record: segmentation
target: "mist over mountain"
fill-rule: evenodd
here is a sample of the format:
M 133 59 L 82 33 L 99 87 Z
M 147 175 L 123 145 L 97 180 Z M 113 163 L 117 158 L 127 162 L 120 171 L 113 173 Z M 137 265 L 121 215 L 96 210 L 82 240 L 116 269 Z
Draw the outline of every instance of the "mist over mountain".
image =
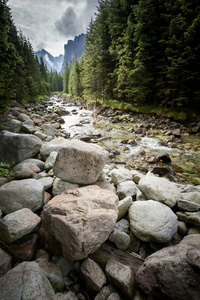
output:
M 68 43 L 64 45 L 64 58 L 62 67 L 61 71 L 63 74 L 65 67 L 67 61 L 68 65 L 73 59 L 76 55 L 78 59 L 79 60 L 83 54 L 84 50 L 85 41 L 86 35 L 82 33 L 81 35 L 77 36 L 76 36 L 74 40 L 68 40 Z
M 63 64 L 64 56 L 65 55 L 61 54 L 57 57 L 52 56 L 51 54 L 44 49 L 41 50 L 36 52 L 35 53 L 35 54 L 39 60 L 39 62 L 42 56 L 45 65 L 49 71 L 58 71 L 56 72 L 60 73 Z

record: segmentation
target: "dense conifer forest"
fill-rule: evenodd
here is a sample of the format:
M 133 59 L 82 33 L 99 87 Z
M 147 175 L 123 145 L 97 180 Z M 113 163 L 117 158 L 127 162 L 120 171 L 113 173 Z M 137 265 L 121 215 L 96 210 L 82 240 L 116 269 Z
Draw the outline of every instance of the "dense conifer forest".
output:
M 176 109 L 180 111 L 185 109 L 198 110 L 200 106 L 200 41 L 199 37 L 200 27 L 200 4 L 198 0 L 131 0 L 99 0 L 95 18 L 91 20 L 87 31 L 84 56 L 78 61 L 76 56 L 70 65 L 66 64 L 62 83 L 62 75 L 55 72 L 48 72 L 43 61 L 38 61 L 34 54 L 31 43 L 15 27 L 10 10 L 7 4 L 7 0 L 0 0 L 0 99 L 1 111 L 6 110 L 12 100 L 23 101 L 33 99 L 39 95 L 43 95 L 52 91 L 63 91 L 74 96 L 106 100 L 112 99 L 138 106 L 149 104 L 159 107 Z
M 3 113 L 9 108 L 10 103 L 14 100 L 22 103 L 25 101 L 36 100 L 38 96 L 44 95 L 53 91 L 62 91 L 62 76 L 55 72 L 48 72 L 43 61 L 38 61 L 34 54 L 32 46 L 30 42 L 22 33 L 17 31 L 13 21 L 11 12 L 7 4 L 7 0 L 0 0 L 0 112 Z
M 196 0 L 117 0 L 100 0 L 95 20 L 91 20 L 87 33 L 84 57 L 79 63 L 75 59 L 71 66 L 73 75 L 69 74 L 69 66 L 66 66 L 64 81 L 65 90 L 75 95 L 83 95 L 106 99 L 115 99 L 136 105 L 149 104 L 157 106 L 168 107 L 180 110 L 185 109 L 196 109 L 200 107 L 200 41 L 199 37 L 200 27 L 200 2 Z M 65 84 L 68 80 L 69 85 Z

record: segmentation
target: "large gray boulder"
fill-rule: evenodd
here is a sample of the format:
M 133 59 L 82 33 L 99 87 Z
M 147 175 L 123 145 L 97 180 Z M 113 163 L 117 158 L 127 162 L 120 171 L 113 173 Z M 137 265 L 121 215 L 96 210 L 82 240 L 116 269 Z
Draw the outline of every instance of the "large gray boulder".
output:
M 33 135 L 22 134 L 14 133 L 7 131 L 1 131 L 0 134 L 0 161 L 2 161 L 8 163 L 15 163 L 15 164 L 24 160 L 28 158 L 33 157 L 38 153 L 42 145 L 42 140 L 37 137 Z
M 22 237 L 39 229 L 39 226 L 41 221 L 40 217 L 33 213 L 30 209 L 26 208 L 24 208 L 16 211 L 7 215 L 1 220 L 0 225 L 0 238 L 6 242 L 10 243 L 14 242 Z
M 35 299 L 46 300 L 55 300 L 55 294 L 51 285 L 44 273 L 36 262 L 23 262 L 14 268 L 9 271 L 3 276 L 0 278 L 0 282 L 1 300 L 28 300 L 32 299 L 37 300 Z
M 199 261 L 200 253 L 200 234 L 186 236 L 178 245 L 164 248 L 161 250 L 156 252 L 148 257 L 144 263 L 139 269 L 135 279 L 140 288 L 148 295 L 156 296 L 156 299 L 165 299 L 188 300 L 195 300 L 199 299 L 200 291 L 200 265 Z
M 5 130 L 16 133 L 19 133 L 21 128 L 22 122 L 18 120 L 14 119 L 7 118 L 3 118 L 1 119 L 0 120 L 0 131 Z
M 166 243 L 170 241 L 173 235 L 177 232 L 178 226 L 177 216 L 174 213 L 170 208 L 163 204 L 152 200 L 146 201 L 137 201 L 132 204 L 129 210 L 130 227 L 135 236 L 141 240 L 145 242 L 153 242 Z
M 162 178 L 154 176 L 146 175 L 146 176 L 142 178 L 139 182 L 138 186 L 148 201 L 149 200 L 154 200 L 165 204 L 171 208 L 175 206 L 178 200 L 182 198 L 182 196 L 179 190 L 174 183 L 171 182 L 164 178 Z
M 54 172 L 56 176 L 65 181 L 68 181 L 72 183 L 85 184 L 91 184 L 96 182 L 108 158 L 108 152 L 101 147 L 97 145 L 86 143 L 79 140 L 73 140 L 69 141 L 65 148 L 61 149 L 58 154 L 56 160 L 54 167 Z
M 0 208 L 4 214 L 8 214 L 20 209 L 24 208 L 28 208 L 35 212 L 43 206 L 44 191 L 44 187 L 42 183 L 37 180 L 33 179 L 26 179 L 22 180 L 14 180 L 5 184 L 1 187 L 0 188 Z
M 45 205 L 42 214 L 42 222 L 47 231 L 57 239 L 61 243 L 64 257 L 74 260 L 82 259 L 87 257 L 89 253 L 95 252 L 105 240 L 107 240 L 115 225 L 118 214 L 117 205 L 118 207 L 118 198 L 116 194 L 111 191 L 104 190 L 94 185 L 69 190 L 55 197 Z

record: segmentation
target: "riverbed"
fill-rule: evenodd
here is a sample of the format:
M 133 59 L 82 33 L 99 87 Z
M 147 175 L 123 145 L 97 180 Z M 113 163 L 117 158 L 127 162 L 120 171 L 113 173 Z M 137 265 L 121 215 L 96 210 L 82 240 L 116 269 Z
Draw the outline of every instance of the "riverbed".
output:
M 83 139 L 87 137 L 91 137 L 90 142 L 96 143 L 109 150 L 113 163 L 129 166 L 134 169 L 146 172 L 157 164 L 149 163 L 150 158 L 163 152 L 167 152 L 171 159 L 171 165 L 177 176 L 181 181 L 197 185 L 200 184 L 200 137 L 196 135 L 190 135 L 186 133 L 181 134 L 181 139 L 176 143 L 166 143 L 167 135 L 157 128 L 149 129 L 144 136 L 133 133 L 131 129 L 138 125 L 136 116 L 132 122 L 128 121 L 112 122 L 108 116 L 106 117 L 96 113 L 98 111 L 88 109 L 84 106 L 75 105 L 71 100 L 71 102 L 53 95 L 49 100 L 49 110 L 53 111 L 59 108 L 65 109 L 69 114 L 62 116 L 65 122 L 62 126 L 62 131 L 66 133 L 70 133 L 70 138 L 74 138 Z M 124 141 L 135 141 L 131 143 L 124 143 Z M 162 166 L 164 164 L 158 164 Z

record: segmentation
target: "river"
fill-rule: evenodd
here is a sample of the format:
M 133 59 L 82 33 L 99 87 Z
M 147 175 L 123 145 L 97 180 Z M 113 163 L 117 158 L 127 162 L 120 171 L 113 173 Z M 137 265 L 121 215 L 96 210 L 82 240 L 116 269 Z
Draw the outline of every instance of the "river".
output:
M 113 154 L 113 162 L 130 166 L 133 169 L 148 170 L 156 164 L 150 164 L 146 161 L 153 156 L 155 156 L 162 152 L 167 152 L 172 160 L 171 164 L 177 175 L 182 181 L 197 185 L 200 184 L 200 137 L 195 135 L 182 134 L 181 139 L 183 143 L 177 143 L 174 147 L 166 146 L 161 145 L 166 139 L 166 135 L 163 134 L 161 130 L 154 129 L 148 131 L 148 136 L 141 137 L 131 132 L 131 130 L 138 122 L 122 122 L 112 123 L 108 117 L 104 117 L 96 114 L 95 110 L 92 111 L 76 105 L 72 102 L 66 101 L 53 95 L 49 100 L 49 109 L 52 111 L 58 108 L 62 108 L 68 111 L 68 115 L 62 116 L 65 122 L 62 126 L 62 131 L 65 132 L 70 133 L 70 138 L 80 138 L 84 140 L 84 138 L 91 137 L 90 142 L 96 143 L 109 150 L 110 153 Z M 133 140 L 137 143 L 133 145 L 123 143 L 123 140 Z

